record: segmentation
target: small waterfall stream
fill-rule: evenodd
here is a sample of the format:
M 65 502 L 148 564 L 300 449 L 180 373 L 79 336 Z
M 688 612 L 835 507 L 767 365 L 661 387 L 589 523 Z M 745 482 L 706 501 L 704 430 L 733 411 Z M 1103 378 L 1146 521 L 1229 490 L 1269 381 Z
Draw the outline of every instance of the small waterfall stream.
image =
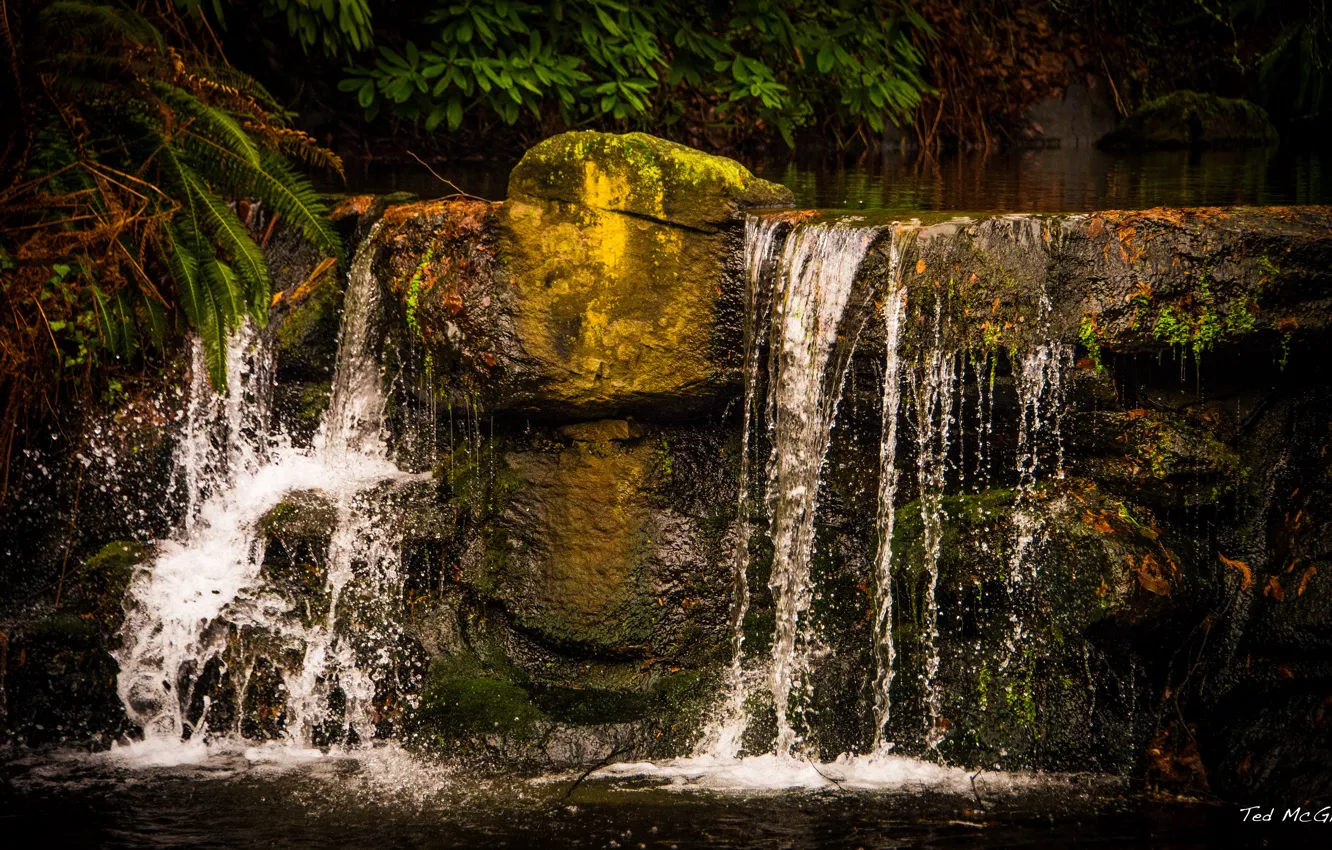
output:
M 156 559 L 136 575 L 128 592 L 119 661 L 118 691 L 130 718 L 142 727 L 145 741 L 163 744 L 237 733 L 241 711 L 227 712 L 229 728 L 210 728 L 210 698 L 204 695 L 202 715 L 192 715 L 196 689 L 210 664 L 237 676 L 239 699 L 245 700 L 251 670 L 227 670 L 227 650 L 237 633 L 266 633 L 278 651 L 269 655 L 302 658 L 296 669 L 277 668 L 285 696 L 281 724 L 288 743 L 308 746 L 326 722 L 332 689 L 339 689 L 346 729 L 324 739 L 362 741 L 372 736 L 373 673 L 359 665 L 354 646 L 338 625 L 343 593 L 361 562 L 379 588 L 392 583 L 397 561 L 389 541 L 358 498 L 367 488 L 405 476 L 389 460 L 381 432 L 385 401 L 371 333 L 379 307 L 369 248 L 361 248 L 350 270 L 331 401 L 313 448 L 295 449 L 283 434 L 271 432 L 268 409 L 275 363 L 273 352 L 248 325 L 227 342 L 228 384 L 224 392 L 213 393 L 197 347 L 185 432 L 178 452 L 179 478 L 186 487 L 186 516 L 179 537 L 159 542 Z M 293 492 L 318 491 L 335 505 L 336 522 L 327 557 L 327 612 L 304 623 L 286 601 L 263 585 L 260 519 Z
M 752 434 L 757 410 L 761 352 L 767 341 L 771 299 L 763 284 L 773 262 L 778 233 L 782 226 L 781 220 L 751 217 L 746 220 L 745 255 L 746 309 L 745 315 L 744 391 L 739 482 L 736 513 L 736 528 L 732 546 L 733 584 L 730 623 L 731 662 L 725 683 L 726 700 L 718 719 L 709 725 L 695 750 L 696 755 L 732 759 L 739 754 L 743 734 L 746 728 L 745 705 L 753 684 L 744 667 L 744 622 L 749 610 L 750 594 L 748 579 L 750 556 L 752 497 Z
M 875 561 L 875 596 L 874 643 L 876 666 L 874 689 L 874 732 L 873 753 L 885 754 L 890 746 L 885 734 L 891 711 L 891 692 L 896 654 L 892 631 L 892 539 L 894 531 L 898 476 L 896 455 L 901 388 L 901 334 L 907 294 L 900 280 L 900 246 L 895 238 L 891 248 L 889 293 L 883 302 L 883 314 L 886 336 L 879 493 L 876 526 L 878 545 Z
M 735 594 L 732 611 L 732 660 L 722 716 L 706 730 L 696 754 L 734 759 L 748 723 L 744 708 L 752 686 L 744 670 L 743 627 L 748 608 L 749 478 L 750 420 L 757 404 L 760 348 L 768 342 L 767 396 L 764 411 L 772 451 L 767 466 L 766 504 L 774 553 L 769 585 L 776 608 L 776 622 L 766 678 L 777 717 L 776 753 L 782 758 L 792 755 L 800 742 L 799 723 L 815 637 L 809 617 L 812 598 L 810 571 L 820 475 L 848 362 L 864 319 L 868 298 L 854 299 L 853 290 L 860 264 L 880 230 L 848 220 L 799 224 L 787 235 L 773 275 L 771 302 L 763 295 L 780 220 L 749 219 L 746 235 L 746 276 L 749 317 L 746 325 L 745 428 L 738 512 L 739 532 L 735 550 Z

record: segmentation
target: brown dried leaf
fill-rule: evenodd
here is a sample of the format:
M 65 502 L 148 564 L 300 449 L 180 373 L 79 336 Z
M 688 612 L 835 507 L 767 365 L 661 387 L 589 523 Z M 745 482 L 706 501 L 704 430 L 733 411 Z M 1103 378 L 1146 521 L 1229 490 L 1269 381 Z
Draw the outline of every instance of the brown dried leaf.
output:
M 1310 565 L 1303 573 L 1299 582 L 1297 590 L 1297 597 L 1303 594 L 1310 580 L 1317 572 L 1316 567 Z
M 1277 576 L 1274 575 L 1269 577 L 1263 592 L 1264 596 L 1271 596 L 1278 602 L 1284 601 L 1284 591 Z
M 1241 589 L 1246 590 L 1251 589 L 1253 582 L 1252 571 L 1247 563 L 1239 560 L 1230 559 L 1218 552 L 1218 556 L 1223 565 L 1236 570 L 1241 574 Z

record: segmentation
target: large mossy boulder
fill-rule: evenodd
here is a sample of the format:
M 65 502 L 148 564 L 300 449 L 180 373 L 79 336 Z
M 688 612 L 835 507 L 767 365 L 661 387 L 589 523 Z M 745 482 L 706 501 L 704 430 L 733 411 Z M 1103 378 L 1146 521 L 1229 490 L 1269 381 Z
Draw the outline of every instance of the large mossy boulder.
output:
M 743 225 L 738 213 L 744 209 L 791 205 L 790 191 L 755 177 L 738 163 L 642 134 L 619 135 L 575 131 L 549 139 L 529 151 L 512 173 L 508 200 L 501 206 L 471 201 L 430 202 L 389 209 L 379 239 L 384 248 L 379 261 L 398 312 L 441 383 L 454 390 L 465 384 L 493 410 L 569 419 L 594 419 L 625 414 L 683 417 L 713 404 L 734 385 L 741 326 Z
M 1271 146 L 1278 142 L 1278 134 L 1262 107 L 1248 101 L 1189 91 L 1179 91 L 1144 104 L 1097 144 L 1101 147 L 1111 149 L 1226 148 Z

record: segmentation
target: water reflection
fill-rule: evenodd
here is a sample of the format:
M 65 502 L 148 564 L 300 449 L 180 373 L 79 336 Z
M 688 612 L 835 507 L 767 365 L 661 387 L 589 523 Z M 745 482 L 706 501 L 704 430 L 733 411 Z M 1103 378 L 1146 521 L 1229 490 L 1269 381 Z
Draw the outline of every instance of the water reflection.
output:
M 961 154 L 937 159 L 892 153 L 862 161 L 818 164 L 753 164 L 758 175 L 787 185 L 795 192 L 798 206 L 855 209 L 996 212 L 1070 212 L 1117 208 L 1133 209 L 1164 205 L 1191 206 L 1313 204 L 1329 202 L 1332 190 L 1318 154 L 1269 151 L 1156 152 L 1133 155 L 1115 155 L 1083 148 L 1030 150 L 991 155 Z
M 1072 212 L 1096 209 L 1137 209 L 1163 205 L 1189 206 L 1320 204 L 1332 202 L 1332 183 L 1319 153 L 1278 150 L 1222 151 L 1165 151 L 1132 155 L 1112 154 L 1083 147 L 950 155 L 937 158 L 894 152 L 860 158 L 745 161 L 759 175 L 792 188 L 799 207 L 905 211 L 1028 212 Z M 403 166 L 349 162 L 347 186 L 326 186 L 327 190 L 377 193 L 408 192 L 429 199 L 460 191 L 496 201 L 505 197 L 511 161 L 481 162 L 453 161 L 432 164 L 433 172 L 420 165 Z

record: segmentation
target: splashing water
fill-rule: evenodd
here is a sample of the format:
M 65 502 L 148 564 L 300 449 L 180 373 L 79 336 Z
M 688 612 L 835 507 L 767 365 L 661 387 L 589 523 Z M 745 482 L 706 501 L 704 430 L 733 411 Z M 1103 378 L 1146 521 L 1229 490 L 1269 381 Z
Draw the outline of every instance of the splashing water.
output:
M 284 732 L 290 742 L 307 745 L 327 701 L 329 682 L 336 681 L 346 697 L 348 723 L 363 741 L 373 731 L 367 718 L 374 688 L 347 641 L 335 634 L 339 599 L 351 576 L 353 555 L 376 568 L 382 581 L 391 579 L 397 565 L 381 532 L 358 506 L 357 496 L 368 487 L 405 476 L 389 461 L 381 432 L 384 403 L 371 334 L 379 304 L 369 248 L 362 248 L 351 267 L 331 403 L 314 449 L 298 450 L 269 427 L 274 354 L 248 325 L 227 341 L 228 385 L 224 393 L 212 394 L 198 345 L 185 432 L 178 455 L 178 477 L 186 491 L 186 516 L 179 538 L 160 542 L 154 562 L 135 576 L 127 595 L 117 687 L 130 719 L 142 727 L 146 747 L 238 731 L 239 711 L 231 729 L 205 729 L 212 714 L 205 695 L 202 714 L 192 723 L 190 709 L 207 665 L 222 663 L 233 636 L 256 629 L 270 634 L 285 659 L 293 648 L 304 655 L 298 671 L 279 670 L 286 695 Z M 330 545 L 326 591 L 331 599 L 326 618 L 303 625 L 283 600 L 262 585 L 260 519 L 292 492 L 319 490 L 336 505 L 337 525 Z M 239 693 L 245 695 L 250 672 L 244 670 Z M 378 224 L 365 243 L 372 244 Z

